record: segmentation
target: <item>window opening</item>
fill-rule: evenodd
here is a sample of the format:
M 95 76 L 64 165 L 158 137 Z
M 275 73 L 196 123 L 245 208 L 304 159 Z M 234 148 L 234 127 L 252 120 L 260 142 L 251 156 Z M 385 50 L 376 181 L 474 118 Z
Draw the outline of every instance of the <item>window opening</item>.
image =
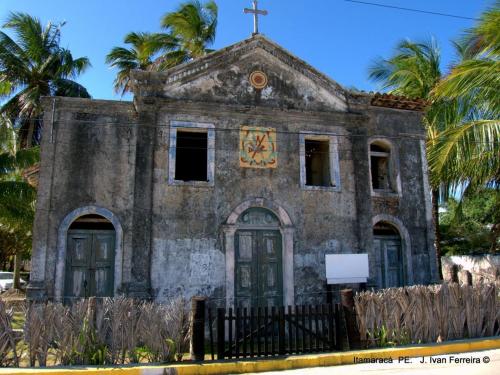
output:
M 313 186 L 332 186 L 330 177 L 329 142 L 326 140 L 309 140 L 305 139 L 305 156 L 306 178 L 306 185 Z
M 390 154 L 389 149 L 379 145 L 375 144 L 371 144 L 370 147 L 371 174 L 372 184 L 372 188 L 375 190 L 391 190 L 390 181 L 390 175 L 389 166 Z
M 208 141 L 207 132 L 194 132 L 177 130 L 176 147 L 175 172 L 175 180 L 188 181 L 207 181 L 207 161 Z

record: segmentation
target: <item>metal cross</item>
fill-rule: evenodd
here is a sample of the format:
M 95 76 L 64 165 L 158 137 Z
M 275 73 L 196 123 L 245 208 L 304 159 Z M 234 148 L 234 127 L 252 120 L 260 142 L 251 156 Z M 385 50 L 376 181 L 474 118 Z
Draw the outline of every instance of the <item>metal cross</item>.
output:
M 245 8 L 244 9 L 244 13 L 246 14 L 250 13 L 253 14 L 254 18 L 254 32 L 251 34 L 254 35 L 259 34 L 258 25 L 258 15 L 262 15 L 264 16 L 268 14 L 269 13 L 265 10 L 259 10 L 258 7 L 257 0 L 253 0 L 253 9 Z

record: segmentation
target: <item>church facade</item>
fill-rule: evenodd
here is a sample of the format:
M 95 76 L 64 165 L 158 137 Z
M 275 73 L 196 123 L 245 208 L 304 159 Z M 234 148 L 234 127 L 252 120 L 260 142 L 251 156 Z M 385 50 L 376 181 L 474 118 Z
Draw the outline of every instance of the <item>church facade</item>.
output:
M 65 299 L 86 296 L 124 295 L 161 301 L 176 297 L 207 296 L 220 305 L 278 305 L 325 301 L 325 254 L 369 254 L 369 287 L 386 287 L 434 282 L 438 277 L 434 244 L 421 101 L 381 94 L 350 92 L 261 34 L 161 73 L 138 71 L 132 72 L 134 102 L 65 98 L 46 98 L 37 209 L 34 227 L 31 281 L 28 290 L 29 298 Z

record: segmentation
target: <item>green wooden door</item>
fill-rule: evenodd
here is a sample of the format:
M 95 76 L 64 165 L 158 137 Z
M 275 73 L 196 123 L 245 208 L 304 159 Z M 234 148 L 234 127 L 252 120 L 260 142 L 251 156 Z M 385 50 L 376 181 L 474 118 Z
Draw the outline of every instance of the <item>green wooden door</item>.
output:
M 375 247 L 379 252 L 381 260 L 382 282 L 382 287 L 386 288 L 393 287 L 399 287 L 404 285 L 403 261 L 401 243 L 400 238 L 393 236 L 376 236 L 374 239 L 375 243 Z
M 254 306 L 281 306 L 283 297 L 282 276 L 282 254 L 281 235 L 278 230 L 247 230 L 243 229 L 236 232 L 235 241 L 235 288 L 236 306 L 247 307 Z
M 67 238 L 67 257 L 65 291 L 65 297 L 73 298 L 80 297 L 101 296 L 99 297 L 113 296 L 114 282 L 115 230 L 69 230 Z

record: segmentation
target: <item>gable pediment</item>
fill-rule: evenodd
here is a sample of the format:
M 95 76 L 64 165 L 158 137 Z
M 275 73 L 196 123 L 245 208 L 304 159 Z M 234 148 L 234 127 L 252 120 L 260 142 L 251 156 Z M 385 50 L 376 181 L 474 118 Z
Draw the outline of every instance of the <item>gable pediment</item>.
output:
M 134 95 L 163 97 L 172 99 L 245 105 L 258 105 L 289 109 L 329 111 L 346 111 L 347 107 L 344 89 L 338 84 L 263 36 L 258 35 L 200 58 L 160 73 L 137 71 L 133 72 Z M 267 86 L 261 89 L 254 88 L 248 78 L 253 71 L 261 71 L 266 74 L 268 81 Z

